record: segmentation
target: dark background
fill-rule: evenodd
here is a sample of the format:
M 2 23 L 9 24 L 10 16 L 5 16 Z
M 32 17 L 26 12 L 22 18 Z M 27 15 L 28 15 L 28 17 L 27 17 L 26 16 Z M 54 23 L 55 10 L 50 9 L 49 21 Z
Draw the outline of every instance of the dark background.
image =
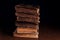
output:
M 42 28 L 43 29 L 47 27 L 47 28 L 52 29 L 56 31 L 59 31 L 60 28 L 58 23 L 59 21 L 58 15 L 54 13 L 57 13 L 54 7 L 53 8 L 53 4 L 51 5 L 50 3 L 49 6 L 51 6 L 51 9 L 50 7 L 51 10 L 50 9 L 48 13 L 48 3 L 49 2 L 42 0 L 38 1 L 40 0 L 24 0 L 26 1 L 22 0 L 9 0 L 5 1 L 3 0 L 1 1 L 0 2 L 0 28 L 1 30 L 0 31 L 5 34 L 12 35 L 13 31 L 16 29 L 15 22 L 15 18 L 16 20 L 15 15 L 15 10 L 14 9 L 15 5 L 20 4 L 27 4 L 36 6 L 39 5 L 40 7 L 40 15 L 41 13 L 40 18 L 41 18 L 40 22 L 41 20 L 40 26 L 40 30 Z M 53 12 L 53 10 L 54 10 L 54 11 Z

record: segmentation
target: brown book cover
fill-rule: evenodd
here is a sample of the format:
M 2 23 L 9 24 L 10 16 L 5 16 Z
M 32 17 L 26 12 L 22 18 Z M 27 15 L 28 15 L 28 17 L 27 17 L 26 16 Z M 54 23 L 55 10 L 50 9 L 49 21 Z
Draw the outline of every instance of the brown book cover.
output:
M 19 12 L 14 14 L 17 16 L 24 17 L 35 18 L 39 18 L 39 15 L 35 14 L 37 15 L 35 15 L 24 13 L 20 12 L 22 13 Z
M 17 30 L 17 33 L 37 33 L 39 31 L 37 29 L 25 28 L 19 28 L 19 27 L 15 30 Z
M 25 13 L 36 14 L 34 15 L 38 14 L 39 16 L 39 12 L 37 8 L 36 12 L 35 10 L 32 10 L 20 8 L 15 10 L 17 11 L 15 12 L 24 12 Z
M 29 22 L 36 23 L 40 23 L 38 17 L 37 19 L 33 18 L 23 17 L 17 17 L 17 20 L 15 21 L 22 21 Z
M 17 21 L 15 25 L 21 28 L 23 27 L 24 28 L 28 28 L 37 29 L 38 31 L 39 27 L 39 24 L 35 24 L 23 23 L 17 23 Z
M 25 35 L 29 34 L 30 35 L 34 35 L 38 34 L 38 32 L 36 33 L 16 33 L 19 35 Z
M 22 4 L 24 5 L 21 4 L 20 5 L 16 5 L 15 8 L 22 8 L 31 9 L 35 10 L 39 8 L 40 8 L 40 6 L 36 6 L 30 5 L 26 5 Z
M 39 23 L 39 18 L 35 19 L 37 18 L 33 18 L 23 17 L 17 17 L 17 21 L 23 21 L 30 22 Z
M 27 9 L 29 6 L 20 7 L 22 6 L 20 5 L 21 6 L 17 5 L 15 7 L 16 12 L 22 12 L 30 14 L 28 13 L 33 14 L 35 14 L 33 15 L 38 14 L 39 16 L 40 12 L 39 14 L 39 8 L 35 8 L 35 10 L 30 8 L 31 9 Z M 27 8 L 26 9 L 26 7 L 27 7 Z M 33 6 L 33 8 L 34 8 L 34 7 Z
M 17 37 L 29 38 L 38 38 L 38 35 L 40 34 L 36 33 L 37 34 L 31 33 L 20 33 L 14 32 L 14 36 Z
M 28 38 L 38 38 L 38 34 L 35 35 L 31 34 L 33 35 L 26 34 L 28 35 L 20 35 L 16 33 L 17 34 L 14 34 L 15 37 L 19 37 Z

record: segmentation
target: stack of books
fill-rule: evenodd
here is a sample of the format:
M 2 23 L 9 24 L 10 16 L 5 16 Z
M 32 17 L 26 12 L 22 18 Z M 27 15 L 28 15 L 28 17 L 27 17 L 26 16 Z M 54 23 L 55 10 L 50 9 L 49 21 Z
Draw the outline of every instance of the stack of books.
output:
M 39 14 L 40 16 L 39 10 L 40 12 L 39 7 L 34 7 L 31 5 L 16 5 L 15 8 L 16 12 L 15 13 L 16 17 L 16 21 L 15 24 L 17 27 L 16 31 L 14 32 L 14 36 L 18 37 L 22 37 L 33 38 L 38 38 L 39 32 L 39 26 L 40 20 L 39 22 L 40 19 Z

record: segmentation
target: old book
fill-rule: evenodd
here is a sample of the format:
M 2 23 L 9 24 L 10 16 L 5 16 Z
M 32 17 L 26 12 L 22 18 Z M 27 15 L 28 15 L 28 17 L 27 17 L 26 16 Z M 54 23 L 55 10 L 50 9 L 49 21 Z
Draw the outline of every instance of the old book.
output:
M 23 13 L 21 12 L 20 14 L 19 12 L 14 14 L 17 16 L 24 17 L 35 18 L 39 18 L 39 15 L 35 14 L 37 15 L 32 15 L 28 13 L 29 14 Z
M 17 17 L 17 20 L 15 21 L 23 21 L 35 23 L 39 23 L 39 21 L 40 23 L 39 18 L 34 18 L 22 17 Z
M 20 8 L 15 10 L 17 11 L 15 12 L 19 12 L 28 13 L 33 14 L 37 15 L 35 14 L 40 15 L 37 13 L 39 13 L 37 8 L 36 12 L 35 10 L 32 10 Z
M 15 32 L 19 35 L 29 35 L 27 34 L 31 35 L 35 35 L 39 33 L 38 32 L 36 33 L 19 33 Z
M 19 4 L 21 5 L 16 5 L 15 8 L 18 7 L 16 8 L 21 8 L 32 9 L 37 10 L 35 9 L 40 8 L 40 6 L 36 6 L 30 5 Z
M 36 29 L 26 28 L 21 28 L 17 27 L 16 32 L 16 33 L 21 34 L 21 33 L 25 34 L 23 33 L 28 34 L 29 32 L 29 34 L 33 33 L 34 34 L 38 34 L 36 33 L 40 34 L 37 32 L 40 32 Z M 35 30 L 37 31 L 34 31 Z
M 15 37 L 19 37 L 28 38 L 38 38 L 38 34 L 32 34 L 34 33 L 29 34 L 28 32 L 28 34 L 22 33 L 24 34 L 19 34 L 15 32 L 14 35 Z
M 15 30 L 17 30 L 17 33 L 35 33 L 39 31 L 37 29 L 25 28 L 19 28 L 19 27 Z
M 35 15 L 36 14 L 40 15 L 39 14 L 39 8 L 34 9 L 36 10 L 32 9 L 23 8 L 21 7 L 22 8 L 16 7 L 15 8 L 16 12 L 22 12 L 30 14 L 28 13 L 33 14 Z M 27 7 L 29 7 L 28 5 Z
M 38 31 L 39 28 L 39 24 L 35 24 L 25 23 L 19 23 L 17 21 L 15 25 L 21 28 L 28 28 L 37 29 Z

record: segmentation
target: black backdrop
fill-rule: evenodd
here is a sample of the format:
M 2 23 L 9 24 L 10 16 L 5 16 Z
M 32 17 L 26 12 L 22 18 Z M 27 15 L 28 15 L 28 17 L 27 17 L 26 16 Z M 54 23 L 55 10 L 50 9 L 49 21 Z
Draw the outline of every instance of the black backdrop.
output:
M 15 13 L 14 6 L 18 4 L 28 4 L 36 6 L 39 5 L 40 6 L 40 10 L 41 16 L 40 14 L 41 20 L 41 25 L 44 25 L 49 24 L 50 19 L 49 21 L 48 19 L 48 10 L 47 6 L 48 8 L 46 1 L 42 0 L 38 1 L 40 0 L 24 0 L 26 1 L 22 0 L 6 0 L 8 1 L 4 0 L 6 1 L 3 0 L 1 1 L 0 2 L 0 19 L 1 17 L 0 22 L 0 28 L 2 32 L 2 33 L 10 35 L 12 35 L 13 32 L 16 28 L 15 23 L 15 19 L 16 19 L 15 17 Z

